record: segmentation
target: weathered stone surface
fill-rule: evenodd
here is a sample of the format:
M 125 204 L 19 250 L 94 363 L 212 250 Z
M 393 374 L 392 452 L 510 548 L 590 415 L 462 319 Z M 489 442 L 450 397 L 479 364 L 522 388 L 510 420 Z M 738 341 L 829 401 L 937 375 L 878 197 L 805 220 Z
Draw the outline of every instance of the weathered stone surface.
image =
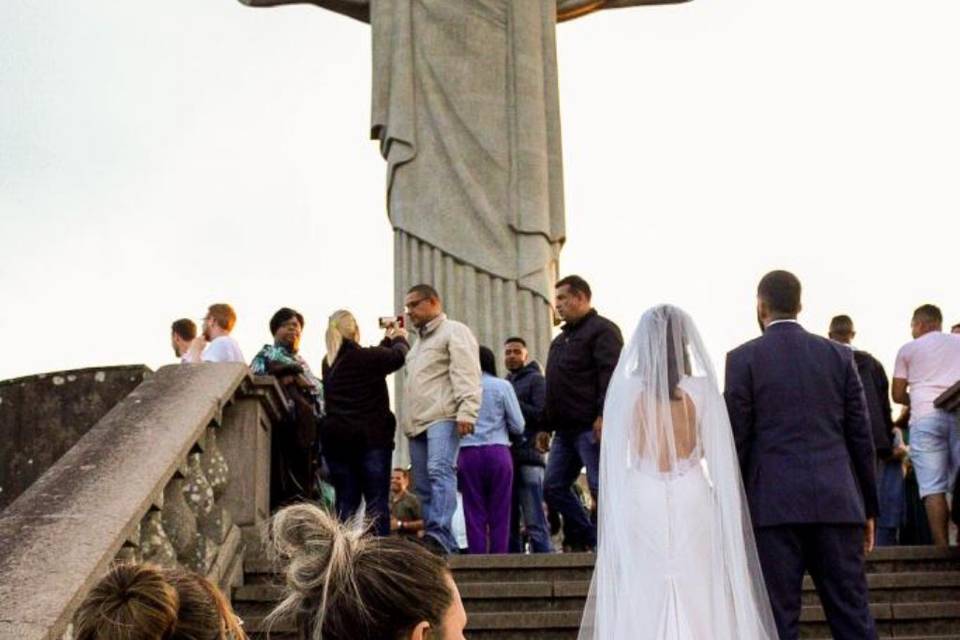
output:
M 0 382 L 0 510 L 6 507 L 67 451 L 101 418 L 151 373 L 143 364 L 82 369 L 35 375 Z
M 196 513 L 189 506 L 185 491 L 186 481 L 178 476 L 174 476 L 164 489 L 164 505 L 161 511 L 161 518 L 163 529 L 166 533 L 181 563 L 192 557 L 197 535 Z
M 153 503 L 159 500 L 165 487 L 220 409 L 247 377 L 247 368 L 241 364 L 211 364 L 186 367 L 178 366 L 164 367 L 133 391 L 0 515 L 0 608 L 7 629 L 16 629 L 17 635 L 0 635 L 26 640 L 53 637 L 62 633 L 81 598 L 110 564 Z
M 229 466 L 218 445 L 216 428 L 209 428 L 207 432 L 204 450 L 202 457 L 202 466 L 203 472 L 213 491 L 215 498 L 220 499 L 229 479 Z
M 173 567 L 177 565 L 177 553 L 166 532 L 163 527 L 160 510 L 152 509 L 146 515 L 141 526 L 141 540 L 140 547 L 141 559 L 145 562 L 157 564 L 167 567 Z

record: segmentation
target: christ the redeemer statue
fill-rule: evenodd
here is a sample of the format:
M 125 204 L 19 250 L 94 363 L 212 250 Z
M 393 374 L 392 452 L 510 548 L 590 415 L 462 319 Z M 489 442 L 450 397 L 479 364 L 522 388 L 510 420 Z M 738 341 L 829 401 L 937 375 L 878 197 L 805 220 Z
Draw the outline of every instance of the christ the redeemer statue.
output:
M 373 65 L 371 136 L 378 140 L 387 165 L 387 208 L 395 232 L 396 302 L 399 310 L 408 287 L 421 282 L 433 284 L 443 297 L 447 314 L 470 325 L 482 343 L 497 348 L 510 334 L 525 337 L 534 355 L 545 358 L 553 327 L 551 304 L 559 254 L 565 235 L 555 28 L 557 21 L 575 18 L 599 9 L 676 2 L 680 0 L 240 0 L 254 7 L 310 3 L 369 23 L 372 29 Z

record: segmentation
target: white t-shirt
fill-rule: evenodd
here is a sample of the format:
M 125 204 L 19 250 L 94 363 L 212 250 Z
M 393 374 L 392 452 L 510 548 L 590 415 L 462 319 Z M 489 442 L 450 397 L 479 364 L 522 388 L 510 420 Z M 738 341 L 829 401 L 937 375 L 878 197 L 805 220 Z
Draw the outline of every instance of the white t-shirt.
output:
M 960 380 L 960 335 L 956 335 L 939 332 L 930 332 L 903 346 L 897 354 L 893 377 L 907 380 L 909 390 L 911 413 L 911 423 L 917 419 L 934 412 L 934 400 L 945 391 Z
M 204 350 L 202 354 L 202 362 L 246 362 L 237 342 L 232 336 L 219 336 L 210 342 Z

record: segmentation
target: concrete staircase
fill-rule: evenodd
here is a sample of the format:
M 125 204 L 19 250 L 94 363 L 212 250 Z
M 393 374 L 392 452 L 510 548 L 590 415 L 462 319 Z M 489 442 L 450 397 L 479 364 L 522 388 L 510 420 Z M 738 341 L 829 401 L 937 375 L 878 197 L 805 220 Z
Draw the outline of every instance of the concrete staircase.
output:
M 557 554 L 551 555 L 464 556 L 452 558 L 451 565 L 468 613 L 467 637 L 473 640 L 575 640 L 593 566 L 593 554 Z M 960 640 L 960 550 L 940 550 L 930 547 L 880 548 L 869 557 L 868 566 L 872 606 L 880 637 L 916 640 Z M 234 605 L 253 638 L 265 638 L 263 618 L 279 598 L 280 592 L 275 574 L 267 563 L 254 559 L 247 562 L 245 585 L 234 589 Z M 811 580 L 807 578 L 804 585 L 804 605 L 801 636 L 805 638 L 830 638 L 830 633 Z M 279 623 L 271 630 L 271 638 L 286 640 L 294 638 L 292 625 Z

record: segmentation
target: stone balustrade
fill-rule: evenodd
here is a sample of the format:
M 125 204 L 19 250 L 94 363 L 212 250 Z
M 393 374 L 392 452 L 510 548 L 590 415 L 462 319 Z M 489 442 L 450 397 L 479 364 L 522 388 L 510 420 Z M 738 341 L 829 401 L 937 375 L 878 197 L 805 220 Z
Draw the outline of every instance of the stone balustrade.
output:
M 252 378 L 241 363 L 165 366 L 140 385 L 89 430 L 85 436 L 0 515 L 0 640 L 30 640 L 70 638 L 70 618 L 88 591 L 115 560 L 142 561 L 168 566 L 183 566 L 204 574 L 225 589 L 242 583 L 244 548 L 259 538 L 259 528 L 269 515 L 270 430 L 285 411 L 282 393 L 273 378 Z

